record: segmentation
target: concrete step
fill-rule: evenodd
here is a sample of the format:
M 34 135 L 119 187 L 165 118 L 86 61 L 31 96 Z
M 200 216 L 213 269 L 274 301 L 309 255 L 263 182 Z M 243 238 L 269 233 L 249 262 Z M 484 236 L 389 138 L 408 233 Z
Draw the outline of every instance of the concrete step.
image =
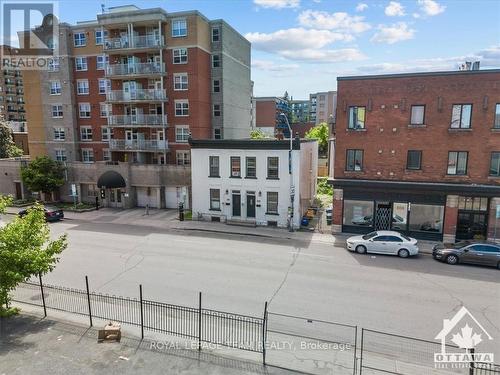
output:
M 237 226 L 250 227 L 256 227 L 256 221 L 251 221 L 237 220 L 231 219 L 233 220 L 226 220 L 226 224 L 229 225 Z

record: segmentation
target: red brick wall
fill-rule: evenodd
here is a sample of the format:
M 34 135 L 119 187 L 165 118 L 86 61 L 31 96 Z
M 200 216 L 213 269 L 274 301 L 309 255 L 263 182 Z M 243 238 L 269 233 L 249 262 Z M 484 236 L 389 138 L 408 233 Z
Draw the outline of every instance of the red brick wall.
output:
M 270 100 L 266 101 L 256 101 L 256 127 L 274 127 L 276 123 L 276 104 L 275 100 Z
M 348 178 L 446 182 L 500 184 L 500 180 L 488 177 L 491 151 L 500 151 L 500 132 L 493 131 L 495 104 L 500 102 L 500 73 L 496 72 L 480 73 L 465 72 L 453 75 L 401 77 L 397 78 L 338 80 L 338 99 L 336 133 L 335 178 Z M 471 126 L 471 130 L 461 131 L 449 130 L 451 121 L 452 105 L 473 103 Z M 467 176 L 447 176 L 448 151 L 469 151 Z M 348 131 L 348 106 L 367 106 L 365 131 Z M 364 149 L 364 172 L 345 172 L 346 149 Z M 425 127 L 418 128 L 410 127 L 411 104 L 425 104 Z M 407 150 L 411 150 L 422 150 L 422 171 L 406 171 Z M 482 108 L 487 95 L 487 108 Z M 438 101 L 442 101 L 442 109 L 438 109 Z

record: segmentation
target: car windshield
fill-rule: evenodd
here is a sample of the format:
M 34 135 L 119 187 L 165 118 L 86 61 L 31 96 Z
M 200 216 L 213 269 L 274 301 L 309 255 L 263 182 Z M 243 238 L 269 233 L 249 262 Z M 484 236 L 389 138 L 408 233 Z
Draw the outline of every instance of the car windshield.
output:
M 377 232 L 375 231 L 362 236 L 363 239 L 366 240 L 370 239 L 376 236 L 377 236 Z
M 451 245 L 453 246 L 452 247 L 456 249 L 459 249 L 466 246 L 470 245 L 472 243 L 469 241 L 460 241 Z
M 46 206 L 44 207 L 46 211 L 57 211 L 60 209 L 54 206 Z
M 405 235 L 400 233 L 399 235 L 404 239 L 407 241 L 411 242 L 411 238 Z

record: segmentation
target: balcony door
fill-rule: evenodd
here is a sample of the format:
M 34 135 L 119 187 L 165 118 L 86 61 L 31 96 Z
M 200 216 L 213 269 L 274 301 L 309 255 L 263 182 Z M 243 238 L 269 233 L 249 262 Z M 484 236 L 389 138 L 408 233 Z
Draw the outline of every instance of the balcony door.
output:
M 133 125 L 138 124 L 140 120 L 140 118 L 143 113 L 143 109 L 131 106 L 126 106 L 124 107 L 125 111 L 125 115 L 130 116 L 130 123 Z
M 134 81 L 127 81 L 123 82 L 123 95 L 125 100 L 129 100 L 137 98 L 137 90 L 140 89 L 140 84 Z
M 126 130 L 125 133 L 125 144 L 130 147 L 134 145 L 135 142 L 136 144 L 139 137 L 137 130 Z

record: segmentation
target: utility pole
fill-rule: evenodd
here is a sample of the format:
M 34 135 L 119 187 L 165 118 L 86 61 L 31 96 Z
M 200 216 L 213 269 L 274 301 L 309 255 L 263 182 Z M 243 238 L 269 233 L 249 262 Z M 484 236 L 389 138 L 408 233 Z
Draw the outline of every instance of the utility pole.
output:
M 293 184 L 293 172 L 292 161 L 293 139 L 293 135 L 291 127 L 289 123 L 288 118 L 284 112 L 279 115 L 284 117 L 287 126 L 289 130 L 289 136 L 290 134 L 289 141 L 290 141 L 289 146 L 289 164 L 290 186 L 290 204 L 291 202 L 290 210 L 289 231 L 292 232 L 294 231 L 293 225 L 294 209 L 294 202 L 295 188 Z

